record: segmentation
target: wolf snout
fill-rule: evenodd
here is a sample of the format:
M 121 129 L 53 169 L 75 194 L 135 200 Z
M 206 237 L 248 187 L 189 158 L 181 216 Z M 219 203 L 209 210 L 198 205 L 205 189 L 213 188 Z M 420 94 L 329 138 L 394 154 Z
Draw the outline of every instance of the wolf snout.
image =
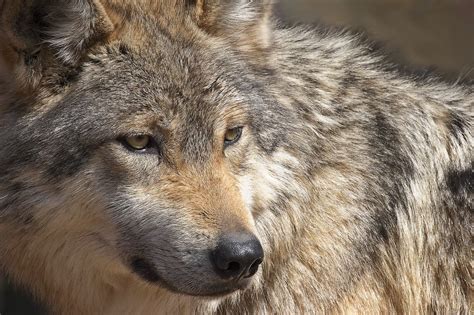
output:
M 217 273 L 221 278 L 226 279 L 239 280 L 252 277 L 258 271 L 259 265 L 263 262 L 264 254 L 260 241 L 252 234 L 248 233 L 234 233 L 223 236 L 219 241 L 218 245 L 211 255 L 211 258 Z

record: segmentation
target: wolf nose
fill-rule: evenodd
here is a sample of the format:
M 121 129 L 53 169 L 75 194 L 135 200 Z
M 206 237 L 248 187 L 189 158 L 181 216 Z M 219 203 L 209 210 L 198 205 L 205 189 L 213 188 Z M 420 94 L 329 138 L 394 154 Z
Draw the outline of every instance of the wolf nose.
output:
M 240 233 L 238 234 L 232 234 L 224 236 L 219 242 L 217 248 L 212 253 L 212 259 L 217 273 L 224 279 L 235 278 L 239 280 L 242 278 L 250 278 L 257 272 L 260 264 L 262 263 L 264 255 L 263 249 L 258 239 L 254 235 L 246 233 Z

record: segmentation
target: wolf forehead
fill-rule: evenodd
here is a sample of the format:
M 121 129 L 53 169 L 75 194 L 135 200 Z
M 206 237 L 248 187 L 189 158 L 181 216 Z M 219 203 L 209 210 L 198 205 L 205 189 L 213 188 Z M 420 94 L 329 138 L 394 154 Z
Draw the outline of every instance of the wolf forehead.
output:
M 81 73 L 70 83 L 71 88 L 45 118 L 56 120 L 70 117 L 80 123 L 98 122 L 98 126 L 116 127 L 119 120 L 126 129 L 135 119 L 135 126 L 146 128 L 150 124 L 156 124 L 164 128 L 172 128 L 172 120 L 181 128 L 187 126 L 199 129 L 213 129 L 217 123 L 225 125 L 225 120 L 233 119 L 245 124 L 250 117 L 250 112 L 258 115 L 258 110 L 267 108 L 264 100 L 268 98 L 259 84 L 253 81 L 245 63 L 236 61 L 230 61 L 211 51 L 194 50 L 179 45 L 164 52 L 159 50 L 160 45 L 145 50 L 129 46 L 123 42 L 106 47 L 104 52 L 90 56 L 91 60 L 82 66 Z M 208 130 L 204 135 L 211 136 L 212 130 Z
M 239 112 L 245 111 L 249 105 L 256 105 L 261 99 L 254 89 L 246 86 L 245 73 L 238 77 L 224 67 L 213 66 L 213 60 L 206 61 L 207 57 L 202 55 L 192 55 L 176 49 L 173 58 L 157 51 L 151 51 L 146 54 L 142 52 L 132 52 L 131 48 L 127 48 L 127 53 L 115 52 L 114 47 L 108 47 L 106 54 L 92 56 L 92 61 L 83 66 L 83 72 L 79 77 L 77 82 L 70 83 L 75 87 L 61 100 L 61 105 L 68 107 L 68 111 L 75 114 L 76 109 L 81 111 L 95 109 L 95 118 L 102 116 L 106 120 L 132 118 L 131 114 L 137 114 L 143 117 L 143 111 L 158 119 L 165 126 L 173 119 L 181 120 L 180 124 L 185 124 L 191 120 L 199 125 L 213 125 L 214 120 L 221 118 L 223 114 L 233 110 Z M 123 48 L 125 44 L 118 45 Z
M 264 149 L 272 151 L 285 137 L 285 129 L 280 116 L 284 116 L 283 109 L 276 110 L 276 101 L 264 91 L 261 83 L 254 79 L 250 68 L 236 56 L 232 58 L 216 50 L 195 48 L 188 43 L 172 43 L 160 38 L 155 38 L 156 44 L 145 47 L 136 47 L 124 42 L 113 43 L 89 56 L 89 60 L 80 68 L 58 99 L 48 106 L 48 110 L 34 118 L 30 127 L 21 131 L 23 141 L 36 143 L 22 147 L 38 148 L 37 152 L 29 155 L 39 162 L 38 155 L 44 156 L 48 151 L 47 163 L 54 162 L 50 169 L 63 172 L 57 165 L 65 165 L 72 170 L 66 170 L 69 174 L 85 162 L 94 148 L 105 142 L 130 133 L 152 133 L 159 127 L 173 134 L 173 139 L 180 143 L 180 150 L 199 152 L 204 155 L 218 128 L 229 128 L 244 124 L 254 134 L 258 144 Z M 164 41 L 169 49 L 161 50 Z

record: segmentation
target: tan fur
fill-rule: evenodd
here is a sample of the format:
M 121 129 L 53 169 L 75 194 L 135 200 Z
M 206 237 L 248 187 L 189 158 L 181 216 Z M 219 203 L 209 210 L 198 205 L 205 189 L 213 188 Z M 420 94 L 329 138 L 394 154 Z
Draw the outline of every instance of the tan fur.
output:
M 380 69 L 379 58 L 370 54 L 351 35 L 320 35 L 304 29 L 276 31 L 271 18 L 271 1 L 244 1 L 222 5 L 223 1 L 139 0 L 80 1 L 88 19 L 68 21 L 86 31 L 86 39 L 72 30 L 70 23 L 58 23 L 46 42 L 15 28 L 19 16 L 39 0 L 0 2 L 0 146 L 0 179 L 0 267 L 15 283 L 26 288 L 58 314 L 313 314 L 470 313 L 473 305 L 469 231 L 459 213 L 472 214 L 470 185 L 462 180 L 472 166 L 474 140 L 472 130 L 474 96 L 471 89 L 429 81 L 418 83 L 397 73 Z M 222 234 L 243 231 L 257 235 L 265 252 L 264 263 L 247 287 L 219 296 L 201 296 L 200 286 L 214 276 L 197 255 L 215 247 Z M 136 132 L 156 136 L 162 151 L 143 155 L 128 152 L 120 142 L 121 136 Z M 179 285 L 171 289 L 161 282 L 149 283 L 130 269 L 130 259 L 147 254 L 157 272 Z M 222 147 L 226 130 L 243 125 L 244 131 L 238 145 Z M 218 52 L 226 62 L 216 63 L 211 52 Z M 77 136 L 73 145 L 64 140 Z

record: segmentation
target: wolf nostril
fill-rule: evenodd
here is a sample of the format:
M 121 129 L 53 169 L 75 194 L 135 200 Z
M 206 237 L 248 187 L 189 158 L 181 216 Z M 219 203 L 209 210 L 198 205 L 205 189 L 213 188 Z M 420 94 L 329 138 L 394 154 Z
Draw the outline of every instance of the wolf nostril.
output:
M 253 276 L 258 271 L 259 265 L 264 261 L 261 259 L 257 259 L 250 267 L 248 270 L 247 275 L 246 273 L 245 278 L 249 278 Z
M 232 272 L 238 272 L 241 268 L 240 264 L 237 262 L 230 262 L 227 269 L 225 270 Z
M 258 268 L 263 259 L 263 250 L 261 244 L 256 237 L 248 233 L 244 233 L 240 234 L 231 234 L 221 238 L 216 249 L 211 253 L 211 258 L 217 273 L 224 279 L 234 278 L 238 279 L 243 278 L 248 278 L 254 275 L 258 270 Z

